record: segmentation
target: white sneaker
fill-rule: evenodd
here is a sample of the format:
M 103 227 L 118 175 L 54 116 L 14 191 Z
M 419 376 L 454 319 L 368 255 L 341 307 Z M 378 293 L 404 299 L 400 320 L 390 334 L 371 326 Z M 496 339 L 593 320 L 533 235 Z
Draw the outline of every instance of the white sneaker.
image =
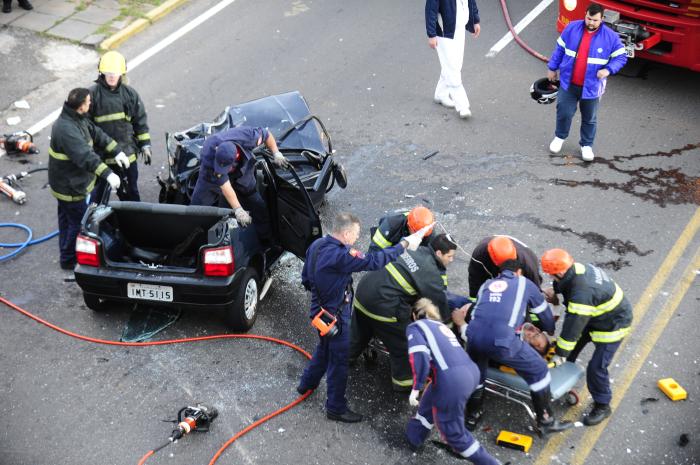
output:
M 557 137 L 555 137 L 551 142 L 549 146 L 549 149 L 551 153 L 556 154 L 560 152 L 563 146 L 563 144 L 565 140 Z
M 434 102 L 442 105 L 447 108 L 454 108 L 454 102 L 450 96 L 449 95 L 445 97 L 439 97 L 435 96 L 434 98 Z
M 468 118 L 472 116 L 472 114 L 469 107 L 467 107 L 467 108 L 459 110 L 457 110 L 459 114 L 460 118 Z
M 588 146 L 581 146 L 581 150 L 582 158 L 585 161 L 589 162 L 594 160 L 594 154 L 592 150 L 592 147 Z

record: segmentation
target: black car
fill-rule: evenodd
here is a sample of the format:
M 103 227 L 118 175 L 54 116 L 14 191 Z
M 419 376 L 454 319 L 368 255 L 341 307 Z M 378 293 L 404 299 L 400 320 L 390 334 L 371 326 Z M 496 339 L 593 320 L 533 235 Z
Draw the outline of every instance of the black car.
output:
M 114 201 L 90 206 L 83 220 L 76 247 L 78 265 L 75 270 L 76 281 L 82 290 L 86 305 L 93 310 L 103 310 L 108 300 L 194 308 L 217 308 L 222 310 L 227 324 L 235 331 L 245 331 L 251 328 L 257 316 L 257 305 L 269 286 L 270 268 L 286 250 L 303 259 L 306 250 L 312 241 L 322 235 L 317 209 L 341 168 L 334 162 L 327 133 L 310 124 L 316 119 L 306 117 L 290 122 L 291 131 L 280 133 L 281 149 L 292 163 L 292 170 L 279 170 L 261 153 L 257 168 L 258 188 L 268 206 L 278 247 L 262 248 L 253 225 L 244 228 L 238 224 L 232 210 L 225 208 L 159 203 Z M 161 190 L 161 202 L 188 202 L 187 182 L 198 167 L 198 139 L 179 133 L 169 136 L 171 177 Z M 306 104 L 298 93 L 266 98 L 228 109 L 225 115 L 258 115 L 258 104 L 269 110 L 267 103 L 289 101 Z M 274 111 L 267 111 L 274 119 L 265 124 L 265 119 L 247 119 L 248 123 L 273 128 L 272 123 L 278 120 Z M 283 111 L 291 119 L 294 111 L 288 109 Z M 323 148 L 322 133 L 328 144 Z

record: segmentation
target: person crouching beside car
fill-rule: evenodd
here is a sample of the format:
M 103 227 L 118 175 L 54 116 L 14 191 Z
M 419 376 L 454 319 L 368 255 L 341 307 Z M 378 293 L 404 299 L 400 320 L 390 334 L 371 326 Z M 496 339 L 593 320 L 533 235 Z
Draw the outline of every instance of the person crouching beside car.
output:
M 270 218 L 265 203 L 256 186 L 255 168 L 256 160 L 252 150 L 264 142 L 266 146 L 273 154 L 273 161 L 277 167 L 287 168 L 289 163 L 279 150 L 273 135 L 266 128 L 239 126 L 212 135 L 206 138 L 200 156 L 201 163 L 197 182 L 191 200 L 191 205 L 200 205 L 215 206 L 226 201 L 234 211 L 237 221 L 244 227 L 253 222 L 262 244 L 268 246 L 273 244 Z

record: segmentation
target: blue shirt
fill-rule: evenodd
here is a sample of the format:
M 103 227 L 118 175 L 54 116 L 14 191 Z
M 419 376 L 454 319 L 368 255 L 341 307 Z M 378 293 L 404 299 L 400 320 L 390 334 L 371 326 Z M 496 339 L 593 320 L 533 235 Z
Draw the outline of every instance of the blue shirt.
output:
M 491 328 L 494 338 L 514 336 L 517 329 L 525 322 L 527 308 L 541 320 L 544 330 L 551 334 L 554 330 L 554 319 L 550 308 L 536 284 L 523 276 L 519 276 L 512 271 L 506 270 L 493 279 L 486 281 L 480 288 L 469 326 L 483 325 Z
M 206 138 L 200 155 L 201 165 L 199 178 L 208 183 L 221 186 L 230 178 L 233 188 L 240 194 L 246 194 L 251 192 L 256 188 L 255 167 L 256 159 L 252 152 L 254 148 L 263 143 L 268 137 L 268 129 L 257 127 L 239 126 L 214 134 Z M 238 154 L 234 159 L 229 177 L 215 173 L 214 169 L 216 148 L 223 142 L 232 142 L 238 147 Z
M 332 236 L 328 235 L 314 241 L 307 251 L 304 266 L 302 272 L 302 283 L 306 289 L 312 292 L 310 316 L 315 316 L 321 307 L 337 316 L 352 300 L 352 273 L 359 271 L 371 271 L 381 268 L 398 257 L 404 251 L 404 247 L 400 244 L 375 252 L 364 254 L 358 250 L 342 243 Z

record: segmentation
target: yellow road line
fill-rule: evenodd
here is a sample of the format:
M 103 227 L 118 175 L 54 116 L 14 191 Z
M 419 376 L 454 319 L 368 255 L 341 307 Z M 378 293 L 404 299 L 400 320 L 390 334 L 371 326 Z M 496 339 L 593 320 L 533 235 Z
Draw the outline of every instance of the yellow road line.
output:
M 633 331 L 646 314 L 652 303 L 669 277 L 671 272 L 700 228 L 700 207 L 695 212 L 643 293 L 634 308 L 634 314 Z M 534 465 L 545 465 L 549 464 L 552 456 L 557 455 L 557 451 L 566 443 L 573 430 L 569 430 L 551 437 L 535 461 Z M 569 409 L 562 419 L 571 420 L 578 419 L 581 415 L 587 402 L 582 402 L 576 407 Z M 629 335 L 623 341 L 617 353 L 622 353 L 629 339 Z M 585 387 L 580 394 L 580 399 L 588 399 L 588 391 Z M 582 448 L 592 448 L 593 444 L 583 443 Z
M 655 319 L 640 345 L 639 351 L 634 360 L 630 362 L 620 378 L 621 382 L 615 386 L 615 392 L 611 404 L 613 411 L 617 408 L 658 340 L 661 336 L 669 321 L 696 277 L 696 271 L 700 266 L 700 246 L 693 260 L 683 273 L 681 281 L 674 287 L 671 296 Z M 582 465 L 597 442 L 612 417 L 608 417 L 601 424 L 594 428 L 588 428 L 580 442 L 586 446 L 577 449 L 571 461 L 571 465 Z

